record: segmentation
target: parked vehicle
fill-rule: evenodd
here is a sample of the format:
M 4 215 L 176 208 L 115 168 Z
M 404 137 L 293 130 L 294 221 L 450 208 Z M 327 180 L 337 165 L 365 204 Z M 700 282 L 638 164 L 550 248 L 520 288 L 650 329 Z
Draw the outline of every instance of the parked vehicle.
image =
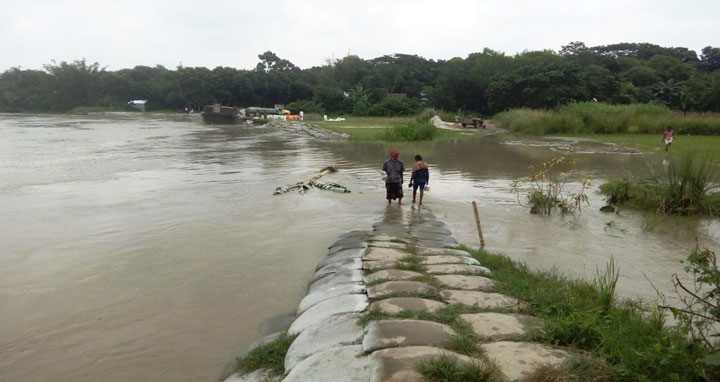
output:
M 470 117 L 472 118 L 467 118 L 463 120 L 461 124 L 464 129 L 466 126 L 470 126 L 476 128 L 483 127 L 481 128 L 486 128 L 485 122 L 482 118 L 474 117 Z

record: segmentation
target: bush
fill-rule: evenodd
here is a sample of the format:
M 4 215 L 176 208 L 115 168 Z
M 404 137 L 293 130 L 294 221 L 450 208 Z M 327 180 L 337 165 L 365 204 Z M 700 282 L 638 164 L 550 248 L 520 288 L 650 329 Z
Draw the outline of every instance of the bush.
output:
M 420 111 L 421 105 L 417 100 L 409 98 L 403 98 L 401 99 L 389 97 L 382 100 L 382 101 L 371 106 L 368 111 L 368 116 L 382 116 L 386 117 L 414 115 Z
M 300 101 L 291 102 L 284 107 L 289 110 L 294 114 L 298 114 L 301 110 L 306 113 L 325 114 L 325 110 L 321 104 L 314 100 L 298 100 Z
M 401 142 L 414 141 L 421 141 L 432 140 L 437 132 L 437 128 L 426 120 L 421 117 L 415 121 L 402 125 L 397 125 L 384 130 L 383 135 L 383 139 L 389 141 Z

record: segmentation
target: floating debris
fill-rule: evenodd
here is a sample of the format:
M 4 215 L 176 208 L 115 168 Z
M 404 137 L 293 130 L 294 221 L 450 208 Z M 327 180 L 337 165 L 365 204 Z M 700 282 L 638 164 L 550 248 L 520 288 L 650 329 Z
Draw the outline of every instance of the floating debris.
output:
M 297 191 L 301 194 L 306 193 L 311 187 L 341 193 L 350 193 L 351 191 L 344 186 L 336 183 L 327 183 L 319 182 L 318 179 L 330 173 L 338 172 L 336 168 L 332 166 L 329 166 L 324 168 L 308 182 L 299 182 L 295 184 L 282 186 L 277 187 L 272 195 L 284 194 L 293 191 Z

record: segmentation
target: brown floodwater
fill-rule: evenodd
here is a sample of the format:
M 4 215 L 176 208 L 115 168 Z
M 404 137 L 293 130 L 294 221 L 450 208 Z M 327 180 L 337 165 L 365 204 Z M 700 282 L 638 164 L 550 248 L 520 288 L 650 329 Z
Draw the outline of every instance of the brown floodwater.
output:
M 460 242 L 477 247 L 478 240 L 470 201 L 478 201 L 487 248 L 542 269 L 554 268 L 573 276 L 591 278 L 613 257 L 619 264 L 621 275 L 618 287 L 622 297 L 651 300 L 656 296 L 652 284 L 670 297 L 672 290 L 671 274 L 682 271 L 682 261 L 697 238 L 702 244 L 717 249 L 718 220 L 655 217 L 628 211 L 609 215 L 597 211 L 604 203 L 595 190 L 607 177 L 662 171 L 661 159 L 645 155 L 595 154 L 568 154 L 593 181 L 589 204 L 578 218 L 533 216 L 510 193 L 510 181 L 529 172 L 528 166 L 561 155 L 546 147 L 502 144 L 506 136 L 412 144 L 359 143 L 318 140 L 274 128 L 253 126 L 205 126 L 196 117 L 128 114 L 87 116 L 9 115 L 0 115 L 0 381 L 215 381 L 234 356 L 263 335 L 282 328 L 283 316 L 295 310 L 315 266 L 326 254 L 325 250 L 342 232 L 368 228 L 386 214 L 411 214 L 412 204 L 386 206 L 379 170 L 389 150 L 398 149 L 408 168 L 413 155 L 420 152 L 431 165 L 431 192 L 426 195 L 426 205 L 449 227 Z M 275 187 L 308 179 L 328 164 L 341 169 L 325 179 L 351 188 L 351 195 L 312 190 L 305 194 L 271 195 Z

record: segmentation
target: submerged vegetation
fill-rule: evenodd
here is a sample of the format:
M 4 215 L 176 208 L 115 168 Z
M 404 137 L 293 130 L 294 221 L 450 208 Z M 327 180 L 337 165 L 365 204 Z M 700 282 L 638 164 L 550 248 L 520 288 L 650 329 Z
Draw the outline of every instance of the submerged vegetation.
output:
M 617 280 L 617 268 L 611 263 L 604 273 L 600 272 L 594 281 L 572 280 L 556 271 L 530 271 L 527 266 L 515 262 L 504 256 L 491 254 L 483 250 L 470 250 L 475 258 L 491 269 L 499 292 L 524 300 L 526 312 L 546 320 L 545 341 L 551 344 L 576 348 L 601 361 L 570 360 L 557 370 L 550 369 L 539 372 L 529 381 L 715 381 L 720 379 L 720 366 L 706 358 L 714 352 L 703 341 L 687 337 L 687 326 L 670 327 L 666 325 L 664 311 L 631 301 L 618 301 L 615 297 L 614 287 Z
M 712 163 L 708 160 L 697 159 L 689 155 L 684 155 L 678 160 L 670 160 L 666 174 L 656 174 L 644 179 L 625 178 L 612 180 L 600 186 L 600 191 L 606 195 L 608 203 L 612 205 L 618 205 L 641 210 L 652 211 L 663 214 L 686 215 L 703 215 L 716 216 L 720 215 L 720 192 L 716 174 Z
M 527 177 L 516 180 L 511 183 L 511 191 L 516 194 L 519 203 L 530 208 L 530 213 L 542 215 L 550 215 L 555 208 L 564 215 L 579 212 L 583 203 L 589 204 L 585 191 L 589 184 L 587 177 L 582 179 L 580 191 L 574 192 L 567 189 L 571 178 L 577 175 L 573 168 L 575 164 L 571 161 L 566 161 L 564 157 L 559 157 L 540 164 L 537 170 Z M 521 199 L 521 194 L 525 194 L 526 204 Z

